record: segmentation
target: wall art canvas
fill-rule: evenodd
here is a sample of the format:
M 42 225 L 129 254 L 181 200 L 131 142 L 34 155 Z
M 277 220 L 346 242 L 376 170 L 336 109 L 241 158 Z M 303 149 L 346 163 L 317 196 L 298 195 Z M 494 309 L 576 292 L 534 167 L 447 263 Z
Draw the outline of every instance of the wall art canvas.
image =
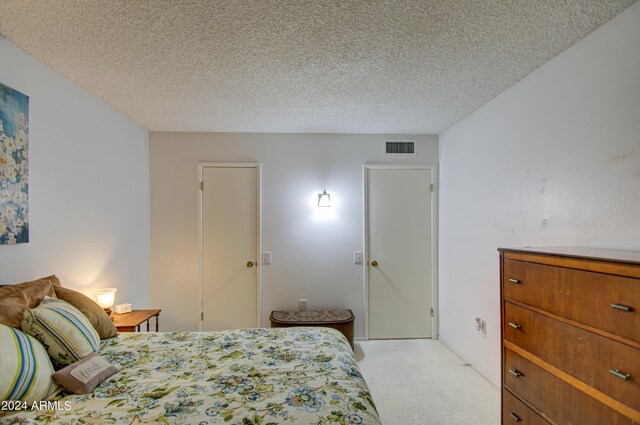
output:
M 16 244 L 29 242 L 28 197 L 28 141 L 29 119 L 29 97 L 11 88 L 0 83 L 0 244 Z

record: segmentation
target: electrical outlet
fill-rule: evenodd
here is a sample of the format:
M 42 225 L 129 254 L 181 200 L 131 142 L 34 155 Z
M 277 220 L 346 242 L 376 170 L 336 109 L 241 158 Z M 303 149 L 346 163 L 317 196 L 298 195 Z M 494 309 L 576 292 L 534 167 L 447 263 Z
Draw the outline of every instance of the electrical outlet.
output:
M 486 338 L 487 334 L 486 321 L 481 318 L 475 318 L 476 324 L 476 329 L 480 334 Z
M 307 299 L 299 299 L 298 310 L 301 311 L 306 311 L 307 309 Z
M 262 264 L 265 265 L 270 265 L 271 263 L 271 252 L 269 251 L 264 251 L 262 254 Z
M 363 264 L 363 251 L 354 251 L 353 256 L 354 265 L 355 264 Z

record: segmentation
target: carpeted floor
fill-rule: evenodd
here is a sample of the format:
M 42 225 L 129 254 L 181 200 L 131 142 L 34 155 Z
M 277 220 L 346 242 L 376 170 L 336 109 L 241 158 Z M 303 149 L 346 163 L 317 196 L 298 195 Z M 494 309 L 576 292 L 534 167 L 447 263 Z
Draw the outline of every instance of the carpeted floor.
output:
M 463 360 L 438 341 L 424 340 L 377 340 L 356 342 L 355 353 L 362 372 L 368 384 L 384 425 L 500 425 L 500 399 L 499 390 L 470 367 L 464 365 Z

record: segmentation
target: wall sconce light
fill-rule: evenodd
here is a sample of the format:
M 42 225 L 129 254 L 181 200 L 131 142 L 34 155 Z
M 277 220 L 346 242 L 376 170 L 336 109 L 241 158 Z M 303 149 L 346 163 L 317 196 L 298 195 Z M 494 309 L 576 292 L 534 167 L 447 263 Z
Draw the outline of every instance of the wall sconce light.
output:
M 325 190 L 323 190 L 323 192 L 318 194 L 318 207 L 330 207 L 331 205 L 330 194 Z
M 111 308 L 115 301 L 115 293 L 117 292 L 117 288 L 105 288 L 98 291 L 96 296 L 97 302 L 101 308 L 103 308 L 107 314 L 111 314 Z

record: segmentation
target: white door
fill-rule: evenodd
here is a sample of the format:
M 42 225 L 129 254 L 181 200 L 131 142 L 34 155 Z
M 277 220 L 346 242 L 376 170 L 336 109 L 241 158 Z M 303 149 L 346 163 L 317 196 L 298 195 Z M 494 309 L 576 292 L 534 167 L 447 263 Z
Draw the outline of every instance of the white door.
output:
M 202 171 L 202 271 L 202 327 L 203 331 L 256 327 L 258 315 L 258 266 L 257 262 L 258 244 L 258 182 L 259 172 L 257 167 L 227 166 L 203 166 Z
M 372 339 L 403 338 L 432 338 L 432 275 L 431 186 L 432 178 L 430 169 L 383 169 L 367 168 L 368 260 L 367 266 L 368 280 L 368 337 Z

